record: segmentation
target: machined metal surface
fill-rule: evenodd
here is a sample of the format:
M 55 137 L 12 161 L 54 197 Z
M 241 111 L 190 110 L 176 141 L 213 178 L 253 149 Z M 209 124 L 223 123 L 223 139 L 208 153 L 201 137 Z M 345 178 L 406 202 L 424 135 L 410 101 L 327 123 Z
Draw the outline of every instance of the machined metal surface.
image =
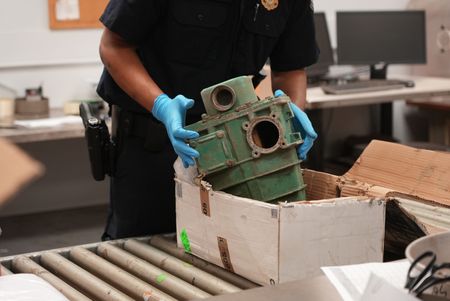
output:
M 41 255 L 41 264 L 57 275 L 63 278 L 70 283 L 72 283 L 94 299 L 94 300 L 109 301 L 124 301 L 135 300 L 128 296 L 94 275 L 88 272 L 74 263 L 57 253 L 53 252 L 46 252 Z
M 9 275 L 13 273 L 8 269 L 2 265 L 0 263 L 0 276 Z
M 233 274 L 219 267 L 203 261 L 188 254 L 184 256 L 179 253 L 172 235 L 162 237 L 127 239 L 105 242 L 0 258 L 0 276 L 7 275 L 11 273 L 32 273 L 47 281 L 70 300 L 78 301 L 97 300 L 103 301 L 140 300 L 150 301 L 206 299 L 215 295 L 237 292 L 257 285 L 239 276 Z M 155 244 L 151 247 L 150 240 Z
M 124 243 L 124 249 L 148 261 L 165 270 L 198 287 L 214 295 L 237 292 L 242 290 L 241 289 L 223 280 L 205 272 L 174 257 L 156 248 L 133 239 L 130 239 Z
M 36 275 L 40 277 L 48 282 L 70 300 L 79 301 L 87 301 L 92 300 L 87 297 L 63 281 L 35 262 L 31 259 L 25 256 L 18 256 L 13 259 L 12 263 L 12 267 L 18 272 L 23 273 L 31 273 Z
M 178 248 L 175 243 L 171 240 L 176 238 L 174 237 L 155 236 L 150 238 L 149 243 L 155 247 L 169 254 L 202 270 L 228 282 L 244 290 L 258 287 L 261 286 L 241 276 L 224 269 L 208 262 L 200 258 L 187 253 L 182 249 Z
M 162 290 L 167 291 L 179 299 L 185 300 L 210 297 L 211 295 L 200 289 L 180 279 L 164 270 L 157 267 L 113 245 L 106 243 L 100 244 L 97 250 L 98 254 L 131 273 L 143 279 L 147 279 L 154 286 Z
M 74 247 L 70 253 L 70 258 L 76 263 L 90 271 L 116 288 L 137 300 L 147 300 L 156 301 L 160 300 L 175 301 L 175 299 L 127 272 L 90 251 L 80 247 Z

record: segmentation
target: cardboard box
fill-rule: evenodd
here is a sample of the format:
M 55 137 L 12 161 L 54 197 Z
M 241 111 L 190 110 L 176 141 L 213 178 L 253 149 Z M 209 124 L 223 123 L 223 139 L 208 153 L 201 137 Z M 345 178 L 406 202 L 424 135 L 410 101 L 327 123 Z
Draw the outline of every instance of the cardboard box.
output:
M 433 226 L 421 223 L 403 204 L 409 202 L 439 206 L 450 206 L 450 154 L 416 149 L 402 145 L 373 140 L 351 169 L 342 177 L 304 169 L 304 180 L 307 185 L 308 202 L 304 202 L 274 205 L 234 196 L 221 192 L 214 192 L 205 181 L 199 186 L 189 182 L 190 177 L 177 176 L 176 181 L 177 238 L 179 247 L 189 248 L 191 253 L 261 284 L 271 284 L 297 280 L 318 275 L 321 266 L 342 265 L 383 260 L 383 247 L 385 259 L 403 258 L 406 246 L 412 241 L 437 229 Z
M 372 141 L 354 165 L 344 176 L 339 178 L 338 183 L 341 196 L 359 195 L 371 197 L 385 197 L 389 199 L 394 199 L 400 204 L 400 208 L 417 219 L 417 224 L 422 227 L 426 233 L 435 233 L 450 230 L 450 153 L 418 149 L 398 144 L 379 141 Z
M 177 198 L 176 204 L 177 214 L 177 236 L 185 235 L 189 241 L 191 253 L 261 284 L 275 284 L 318 275 L 320 266 L 329 265 L 338 265 L 371 261 L 382 261 L 383 253 L 385 206 L 384 201 L 355 197 L 318 201 L 275 205 L 238 197 L 221 192 L 208 191 L 204 193 L 203 203 L 209 203 L 208 209 L 204 210 L 199 198 L 199 187 L 180 180 L 176 180 Z M 183 245 L 179 238 L 179 246 Z
M 309 170 L 304 170 L 304 180 L 307 185 L 308 202 L 291 203 L 274 205 L 234 196 L 226 193 L 213 191 L 205 181 L 199 186 L 189 182 L 190 177 L 176 175 L 176 199 L 178 245 L 190 251 L 191 253 L 261 284 L 274 284 L 320 275 L 320 266 L 353 264 L 374 261 L 382 261 L 385 237 L 386 202 L 382 199 L 357 194 L 341 198 L 342 190 L 351 178 L 347 175 L 344 182 L 340 177 Z M 411 240 L 424 234 L 421 227 L 417 226 L 403 211 L 394 206 L 399 216 L 408 221 L 406 225 L 412 224 Z
M 22 188 L 25 184 L 39 176 L 43 173 L 43 168 L 41 164 L 32 159 L 16 146 L 5 140 L 0 138 L 0 206 L 9 199 Z

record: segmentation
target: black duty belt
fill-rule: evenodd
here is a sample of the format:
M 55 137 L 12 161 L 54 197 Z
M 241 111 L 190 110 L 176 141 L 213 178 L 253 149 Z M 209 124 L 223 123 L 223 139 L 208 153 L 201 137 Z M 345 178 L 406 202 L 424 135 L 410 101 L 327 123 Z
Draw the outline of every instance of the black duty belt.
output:
M 119 122 L 118 123 L 118 137 L 123 136 L 138 137 L 144 139 L 145 143 L 144 147 L 149 151 L 156 152 L 163 150 L 165 146 L 169 141 L 166 131 L 165 126 L 150 114 L 138 113 L 121 109 L 118 115 Z

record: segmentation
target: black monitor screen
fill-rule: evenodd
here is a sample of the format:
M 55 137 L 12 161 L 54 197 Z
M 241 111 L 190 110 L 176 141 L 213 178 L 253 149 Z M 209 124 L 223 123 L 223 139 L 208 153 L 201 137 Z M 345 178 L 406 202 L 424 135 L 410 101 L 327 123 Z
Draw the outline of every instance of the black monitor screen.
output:
M 425 13 L 422 11 L 387 11 L 383 12 L 337 12 L 337 30 L 338 60 L 339 64 L 376 64 L 381 62 L 388 63 L 404 64 L 425 63 L 426 59 Z
M 319 58 L 317 63 L 308 68 L 307 72 L 309 76 L 317 76 L 327 74 L 329 66 L 334 64 L 334 61 L 332 48 L 327 24 L 326 17 L 324 13 L 314 13 L 314 19 L 316 35 L 316 41 L 319 48 L 320 52 Z

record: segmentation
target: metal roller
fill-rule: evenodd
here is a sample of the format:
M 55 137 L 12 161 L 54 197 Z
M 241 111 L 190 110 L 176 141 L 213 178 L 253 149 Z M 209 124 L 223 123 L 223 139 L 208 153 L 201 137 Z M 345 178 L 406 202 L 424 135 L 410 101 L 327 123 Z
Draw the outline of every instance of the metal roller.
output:
M 132 301 L 134 300 L 88 272 L 57 253 L 51 252 L 46 252 L 41 255 L 40 263 L 51 271 L 74 284 L 96 300 L 105 301 Z
M 2 265 L 0 263 L 0 276 L 10 275 L 13 274 L 13 273 Z
M 103 243 L 98 246 L 97 253 L 104 258 L 138 277 L 149 282 L 156 287 L 182 300 L 197 299 L 203 299 L 211 296 L 211 295 L 174 276 L 167 272 L 115 246 L 108 243 Z
M 175 275 L 207 292 L 215 295 L 220 294 L 232 293 L 242 291 L 238 287 L 205 272 L 172 256 L 149 245 L 137 241 L 137 240 L 132 239 L 124 242 L 124 249 L 146 260 L 162 269 L 163 269 L 174 275 Z
M 202 259 L 187 253 L 182 249 L 177 247 L 176 242 L 164 237 L 160 236 L 155 236 L 150 238 L 149 243 L 155 247 L 179 259 L 189 263 L 202 270 L 220 278 L 232 284 L 237 286 L 242 289 L 248 289 L 252 288 L 261 287 L 259 285 L 247 279 L 236 274 L 230 272 L 216 265 L 210 263 Z
M 128 294 L 137 300 L 154 301 L 176 301 L 176 299 L 170 296 L 147 283 L 125 271 L 83 247 L 73 247 L 70 252 L 70 259 L 104 279 L 109 283 Z
M 90 299 L 79 292 L 63 281 L 35 262 L 31 259 L 22 255 L 14 258 L 12 262 L 12 270 L 23 273 L 31 273 L 36 275 L 47 281 L 49 283 L 59 291 L 67 298 L 72 301 L 90 301 Z

